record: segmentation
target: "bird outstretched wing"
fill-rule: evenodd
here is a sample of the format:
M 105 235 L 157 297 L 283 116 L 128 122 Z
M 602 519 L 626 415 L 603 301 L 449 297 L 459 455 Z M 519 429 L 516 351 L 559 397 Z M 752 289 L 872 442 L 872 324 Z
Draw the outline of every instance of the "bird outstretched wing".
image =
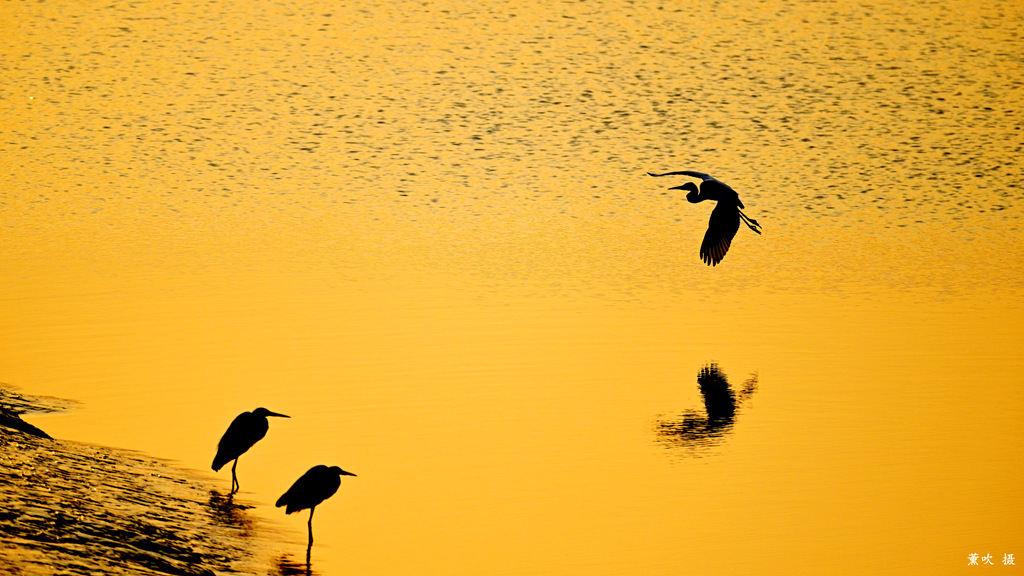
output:
M 700 257 L 707 265 L 714 266 L 722 260 L 730 247 L 731 242 L 738 230 L 740 220 L 738 211 L 733 207 L 719 202 L 711 214 L 709 221 L 709 225 L 700 248 Z
M 694 171 L 685 170 L 687 171 L 676 171 L 665 173 L 657 174 L 648 172 L 649 176 L 658 177 L 676 175 L 685 175 L 693 177 L 698 178 L 705 181 L 710 180 L 716 180 L 716 179 L 706 174 Z

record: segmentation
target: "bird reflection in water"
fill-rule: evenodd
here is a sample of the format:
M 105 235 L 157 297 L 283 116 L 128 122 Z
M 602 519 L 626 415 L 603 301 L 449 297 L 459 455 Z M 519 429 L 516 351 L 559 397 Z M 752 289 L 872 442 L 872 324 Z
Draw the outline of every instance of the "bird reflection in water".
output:
M 745 381 L 741 390 L 735 394 L 717 364 L 712 363 L 703 367 L 698 374 L 697 381 L 705 406 L 705 414 L 694 411 L 686 411 L 679 417 L 668 419 L 660 419 L 656 424 L 656 430 L 659 441 L 673 447 L 682 447 L 692 451 L 708 448 L 720 442 L 732 429 L 737 413 L 737 408 L 750 398 L 757 389 L 758 379 L 756 373 Z

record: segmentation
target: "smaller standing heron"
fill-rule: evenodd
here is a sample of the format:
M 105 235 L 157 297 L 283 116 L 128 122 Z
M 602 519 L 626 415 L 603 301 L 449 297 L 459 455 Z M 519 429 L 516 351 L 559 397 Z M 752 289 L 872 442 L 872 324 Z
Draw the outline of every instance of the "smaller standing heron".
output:
M 286 515 L 309 508 L 308 532 L 309 536 L 307 552 L 307 557 L 313 543 L 312 521 L 315 507 L 337 492 L 340 486 L 341 475 L 356 476 L 355 474 L 345 471 L 336 466 L 317 465 L 311 468 L 296 481 L 276 502 L 275 507 L 286 506 Z
M 240 487 L 236 474 L 238 458 L 250 449 L 254 444 L 265 436 L 269 428 L 267 416 L 289 418 L 289 416 L 273 412 L 265 408 L 260 407 L 250 412 L 244 412 L 236 417 L 222 437 L 218 445 L 218 449 L 212 464 L 212 469 L 217 472 L 228 462 L 234 460 L 232 468 L 232 487 L 231 494 L 236 493 Z
M 741 210 L 744 206 L 733 189 L 722 182 L 706 174 L 693 171 L 678 171 L 660 174 L 647 173 L 651 176 L 658 177 L 674 175 L 685 175 L 702 179 L 699 191 L 695 184 L 689 182 L 668 189 L 688 190 L 686 199 L 693 204 L 708 200 L 714 200 L 718 203 L 712 211 L 709 222 L 700 250 L 701 259 L 709 266 L 717 265 L 725 256 L 738 229 L 741 220 L 753 231 L 760 235 L 760 225 L 754 220 L 746 216 Z

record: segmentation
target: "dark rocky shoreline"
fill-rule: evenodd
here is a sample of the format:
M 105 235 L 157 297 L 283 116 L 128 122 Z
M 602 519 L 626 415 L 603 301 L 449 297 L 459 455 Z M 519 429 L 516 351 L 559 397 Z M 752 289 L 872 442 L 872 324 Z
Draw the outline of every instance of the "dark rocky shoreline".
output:
M 54 574 L 81 575 L 111 574 L 182 575 L 281 573 L 291 563 L 281 558 L 276 571 L 270 564 L 254 519 L 246 512 L 247 508 L 206 485 L 203 480 L 173 466 L 139 453 L 54 439 L 20 418 L 23 413 L 59 411 L 74 403 L 25 395 L 0 385 L 0 491 L 4 499 L 0 511 L 0 572 L 17 575 Z

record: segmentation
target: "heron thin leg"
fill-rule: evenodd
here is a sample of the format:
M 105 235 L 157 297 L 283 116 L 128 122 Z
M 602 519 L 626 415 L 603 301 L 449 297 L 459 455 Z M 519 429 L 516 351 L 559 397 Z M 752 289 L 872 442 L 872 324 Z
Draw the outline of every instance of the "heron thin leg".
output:
M 760 227 L 756 220 L 750 218 L 744 214 L 741 210 L 737 209 L 737 211 L 743 221 L 751 230 L 760 235 L 761 234 Z
M 235 493 L 240 489 L 240 485 L 238 482 L 236 474 L 236 469 L 238 460 L 237 457 L 234 461 L 232 468 L 232 487 L 231 494 Z
M 309 534 L 307 554 L 311 549 L 313 542 L 313 537 L 312 524 L 313 514 L 315 510 L 315 505 L 309 510 L 311 510 L 308 522 L 308 536 Z

